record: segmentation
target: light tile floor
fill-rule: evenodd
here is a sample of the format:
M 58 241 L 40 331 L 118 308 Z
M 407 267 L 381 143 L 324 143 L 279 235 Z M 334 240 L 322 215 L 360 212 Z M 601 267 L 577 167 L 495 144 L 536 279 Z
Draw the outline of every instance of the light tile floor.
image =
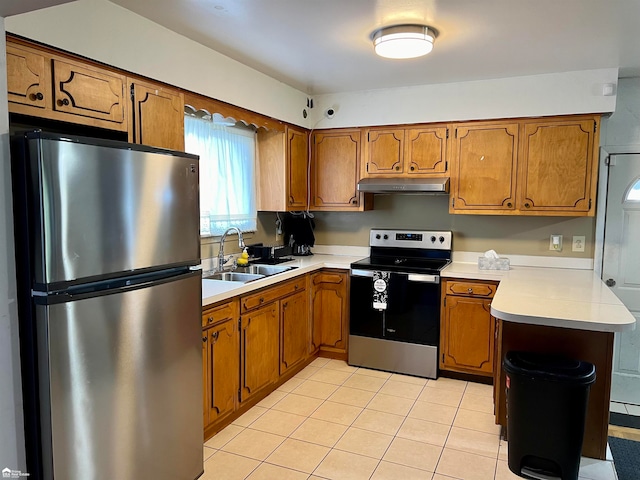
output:
M 612 401 L 610 404 L 610 411 L 623 414 L 635 416 L 640 416 L 640 406 L 638 405 L 621 403 Z
M 431 380 L 347 366 L 343 361 L 318 358 L 301 372 L 204 444 L 205 472 L 201 480 L 232 480 L 236 479 L 265 480 L 329 479 L 336 480 L 493 480 L 519 479 L 507 467 L 507 444 L 500 439 L 500 427 L 493 422 L 492 386 L 443 378 Z M 580 480 L 616 480 L 612 462 L 582 459 Z

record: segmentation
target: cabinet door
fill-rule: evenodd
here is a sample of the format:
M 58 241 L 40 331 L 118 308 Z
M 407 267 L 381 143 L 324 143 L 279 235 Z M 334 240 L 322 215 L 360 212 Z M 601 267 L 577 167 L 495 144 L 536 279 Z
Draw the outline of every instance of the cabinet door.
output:
M 51 102 L 50 77 L 48 59 L 39 52 L 25 47 L 7 44 L 6 50 L 8 99 L 10 108 L 14 104 L 26 105 L 38 109 L 45 109 Z M 26 113 L 22 111 L 18 113 Z
M 132 120 L 133 126 L 130 130 L 130 141 L 145 145 L 183 151 L 184 147 L 184 95 L 180 92 L 157 85 L 136 81 L 132 85 L 133 96 L 132 105 Z
M 371 130 L 367 131 L 366 157 L 366 171 L 368 176 L 374 176 L 379 175 L 386 176 L 401 175 L 404 171 L 404 139 L 405 133 L 403 129 L 387 129 L 383 130 Z
M 203 331 L 202 336 L 202 360 L 203 364 L 202 368 L 203 372 L 203 377 L 202 381 L 203 387 L 203 424 L 205 428 L 209 424 L 209 415 L 210 393 L 212 389 L 211 383 L 212 377 L 212 371 L 210 367 L 209 352 L 209 340 L 208 331 Z
M 328 131 L 314 134 L 313 150 L 312 179 L 312 207 L 317 210 L 360 210 L 360 196 L 357 190 L 357 183 L 360 177 L 360 158 L 361 132 L 357 130 L 347 130 L 343 131 Z
M 281 317 L 280 334 L 280 375 L 284 374 L 287 370 L 303 361 L 307 358 L 307 352 L 309 340 L 309 332 L 308 311 L 307 292 L 305 291 L 286 298 L 280 302 L 280 313 Z
M 307 200 L 309 163 L 308 136 L 306 131 L 295 129 L 287 126 L 287 141 L 286 146 L 287 168 L 288 191 L 287 206 L 287 211 L 295 211 L 307 209 Z
M 448 295 L 445 299 L 444 320 L 442 324 L 441 359 L 441 369 L 451 370 L 484 375 L 492 375 L 493 370 L 494 348 L 495 320 L 490 313 L 490 299 L 455 296 Z
M 274 302 L 241 316 L 240 345 L 240 366 L 241 376 L 240 401 L 245 401 L 253 396 L 263 388 L 275 382 L 278 378 L 279 354 L 279 327 L 278 302 Z
M 512 211 L 516 208 L 515 204 L 516 170 L 518 135 L 518 124 L 514 123 L 494 124 L 486 124 L 454 125 L 454 154 L 451 183 L 451 199 L 450 212 L 476 213 L 500 213 L 500 211 Z
M 597 176 L 597 165 L 593 164 L 594 154 L 598 146 L 595 132 L 598 124 L 596 117 L 586 119 L 552 120 L 524 123 L 522 146 L 519 161 L 520 180 L 519 193 L 520 209 L 523 213 L 532 212 L 542 212 L 595 213 L 592 209 L 592 199 L 595 195 Z
M 95 68 L 53 58 L 52 64 L 53 74 L 53 107 L 56 111 L 119 123 L 125 122 L 126 77 L 118 74 Z
M 426 176 L 434 174 L 444 174 L 447 170 L 447 149 L 448 127 L 431 127 L 408 129 L 406 132 L 406 137 L 405 156 L 406 172 L 408 176 Z
M 312 339 L 309 351 L 313 352 L 319 348 L 331 351 L 343 353 L 347 351 L 348 325 L 348 273 L 333 271 L 326 271 L 313 274 L 311 278 Z
M 206 384 L 208 389 L 207 396 L 209 401 L 208 408 L 208 422 L 212 423 L 234 411 L 238 388 L 238 379 L 239 345 L 236 319 L 231 319 L 206 330 L 208 339 L 208 367 L 210 374 Z

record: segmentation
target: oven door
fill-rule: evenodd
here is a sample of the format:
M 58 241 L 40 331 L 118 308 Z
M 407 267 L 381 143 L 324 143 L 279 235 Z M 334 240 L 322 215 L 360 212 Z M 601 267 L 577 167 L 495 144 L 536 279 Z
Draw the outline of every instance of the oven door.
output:
M 386 309 L 379 310 L 373 307 L 373 298 L 374 290 L 372 270 L 360 270 L 352 269 L 351 274 L 351 297 L 350 334 L 354 335 L 428 345 L 437 346 L 439 341 L 440 284 L 438 275 L 412 274 L 391 272 L 387 283 L 387 304 Z

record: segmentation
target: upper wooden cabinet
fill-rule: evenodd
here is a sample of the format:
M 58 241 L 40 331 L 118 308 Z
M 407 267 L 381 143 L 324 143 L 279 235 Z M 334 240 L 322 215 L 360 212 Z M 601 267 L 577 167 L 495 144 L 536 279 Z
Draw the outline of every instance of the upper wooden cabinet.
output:
M 129 79 L 132 100 L 130 104 L 131 111 L 132 127 L 129 132 L 129 141 L 150 146 L 182 151 L 184 150 L 184 96 L 181 91 L 161 85 L 135 79 Z
M 399 177 L 442 176 L 447 170 L 447 162 L 448 126 L 435 124 L 392 129 L 372 128 L 365 130 L 366 140 L 364 151 L 365 163 L 363 177 Z
M 596 192 L 597 176 L 597 161 L 594 166 L 594 158 L 597 154 L 598 142 L 596 133 L 599 121 L 598 117 L 578 118 L 536 121 L 526 121 L 523 126 L 519 162 L 519 209 L 539 213 L 545 212 L 550 213 L 567 211 L 585 213 L 590 212 Z
M 18 43 L 7 41 L 7 79 L 9 108 L 10 112 L 122 131 L 126 131 L 128 127 L 126 111 L 127 97 L 126 79 L 124 75 L 86 62 L 81 62 L 51 54 L 45 50 L 40 50 Z
M 595 212 L 594 200 L 596 192 L 598 139 L 596 134 L 600 119 L 599 115 L 581 115 L 566 117 L 555 117 L 497 122 L 475 122 L 454 125 L 453 152 L 451 174 L 451 192 L 450 213 L 580 216 L 593 216 Z
M 311 176 L 312 180 L 311 203 L 310 208 L 316 210 L 353 211 L 364 210 L 370 208 L 370 198 L 357 191 L 357 184 L 360 178 L 361 138 L 361 130 L 357 129 L 315 131 L 313 135 Z
M 263 211 L 298 211 L 307 209 L 308 193 L 309 153 L 308 132 L 303 129 L 287 125 L 284 131 L 259 129 L 257 136 L 259 173 L 258 178 L 257 196 L 258 210 Z
M 474 211 L 485 213 L 492 211 L 496 213 L 510 210 L 515 211 L 515 201 L 516 174 L 518 139 L 518 123 L 475 123 L 471 124 L 454 124 L 453 155 L 451 174 L 451 213 L 470 213 Z

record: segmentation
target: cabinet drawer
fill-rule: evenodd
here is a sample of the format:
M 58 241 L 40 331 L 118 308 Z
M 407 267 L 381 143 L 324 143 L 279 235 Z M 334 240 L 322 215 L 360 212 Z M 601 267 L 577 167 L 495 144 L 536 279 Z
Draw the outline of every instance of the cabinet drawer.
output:
M 245 296 L 241 298 L 241 312 L 243 313 L 292 294 L 306 289 L 306 276 L 301 276 L 300 278 L 277 285 L 260 291 L 257 293 Z
M 492 284 L 465 282 L 447 282 L 446 287 L 446 294 L 451 295 L 459 295 L 479 297 L 492 298 L 494 296 L 497 286 Z
M 231 301 L 215 306 L 204 311 L 202 315 L 202 326 L 203 328 L 215 325 L 220 322 L 238 318 L 239 317 L 237 301 Z

